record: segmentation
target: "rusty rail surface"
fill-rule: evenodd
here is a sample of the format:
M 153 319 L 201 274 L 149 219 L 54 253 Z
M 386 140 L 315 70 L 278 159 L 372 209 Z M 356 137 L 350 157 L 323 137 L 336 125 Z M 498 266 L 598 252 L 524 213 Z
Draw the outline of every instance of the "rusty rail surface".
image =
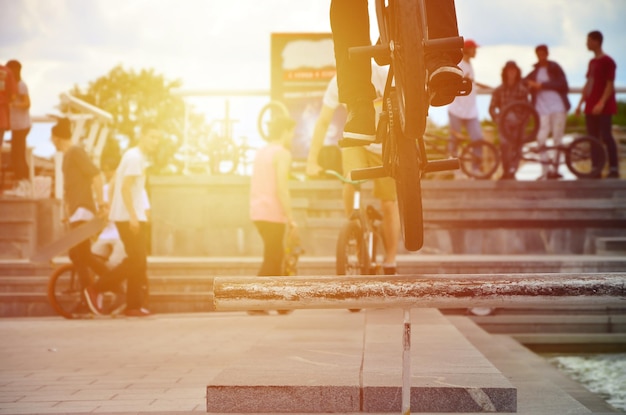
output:
M 254 277 L 216 277 L 214 281 L 214 304 L 217 311 L 291 309 L 353 308 L 443 308 L 466 307 L 529 307 L 549 304 L 559 306 L 600 305 L 610 307 L 626 306 L 626 273 L 587 274 L 583 273 L 553 274 L 435 275 L 386 276 Z

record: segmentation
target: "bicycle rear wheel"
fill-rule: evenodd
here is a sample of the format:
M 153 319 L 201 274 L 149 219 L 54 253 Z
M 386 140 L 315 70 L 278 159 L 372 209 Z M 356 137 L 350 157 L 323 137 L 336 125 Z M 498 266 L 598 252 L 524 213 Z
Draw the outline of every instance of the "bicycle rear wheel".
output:
M 387 125 L 387 132 L 383 147 L 383 161 L 388 173 L 395 181 L 402 236 L 407 250 L 412 251 L 418 251 L 423 245 L 423 219 L 421 189 L 421 177 L 420 158 L 416 140 L 404 137 L 395 125 L 395 114 L 394 109 L 397 105 L 394 98 L 396 94 L 392 92 L 387 104 L 389 111 L 389 119 Z
M 570 171 L 579 178 L 593 178 L 600 177 L 606 162 L 606 153 L 603 144 L 596 138 L 589 136 L 584 136 L 575 139 L 567 148 L 565 159 L 566 164 Z
M 464 147 L 459 158 L 461 170 L 468 176 L 478 179 L 487 179 L 491 178 L 499 166 L 500 160 L 500 155 L 498 150 L 493 143 L 483 140 L 471 141 L 468 145 Z
M 82 292 L 82 288 L 76 270 L 72 264 L 67 264 L 59 267 L 51 274 L 48 286 L 48 299 L 52 307 L 57 313 L 65 318 L 70 319 L 76 318 L 84 315 L 88 315 L 90 311 L 84 299 Z
M 363 237 L 363 232 L 361 227 L 357 221 L 349 221 L 341 229 L 337 243 L 336 250 L 336 271 L 337 275 L 362 275 L 368 273 L 370 265 L 369 259 L 367 255 Z

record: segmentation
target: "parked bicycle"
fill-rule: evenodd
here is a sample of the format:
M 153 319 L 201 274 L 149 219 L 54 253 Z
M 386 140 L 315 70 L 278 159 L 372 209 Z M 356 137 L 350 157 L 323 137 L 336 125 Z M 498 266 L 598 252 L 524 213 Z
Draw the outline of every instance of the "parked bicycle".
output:
M 423 135 L 427 151 L 432 154 L 444 155 L 448 157 L 458 157 L 461 171 L 469 177 L 477 179 L 488 179 L 492 177 L 499 167 L 500 161 L 500 153 L 498 148 L 492 143 L 483 139 L 479 140 L 472 140 L 468 137 L 462 134 L 455 134 L 455 139 L 427 132 Z
M 353 179 L 358 180 L 389 176 L 396 182 L 401 228 L 405 246 L 409 251 L 416 251 L 423 246 L 423 218 L 420 180 L 425 173 L 458 169 L 459 159 L 428 160 L 423 136 L 430 99 L 430 92 L 426 84 L 425 51 L 456 49 L 463 49 L 463 37 L 456 37 L 430 40 L 428 34 L 425 0 L 376 0 L 376 8 L 380 37 L 378 45 L 352 48 L 349 54 L 367 56 L 384 63 L 391 63 L 383 99 L 383 108 L 377 129 L 377 139 L 383 143 L 383 167 L 355 170 L 352 174 Z M 454 92 L 458 95 L 467 95 L 471 90 L 471 82 L 467 80 Z
M 336 178 L 354 187 L 353 208 L 352 213 L 340 231 L 336 247 L 336 275 L 383 275 L 384 248 L 381 230 L 382 214 L 374 206 L 364 204 L 361 195 L 361 188 L 365 180 L 351 180 L 333 170 L 324 170 L 325 174 Z
M 325 170 L 324 173 L 354 187 L 353 204 L 352 212 L 345 224 L 341 227 L 336 246 L 336 275 L 383 275 L 384 247 L 381 227 L 383 218 L 380 211 L 370 204 L 366 205 L 362 202 L 361 187 L 365 180 L 351 180 L 334 170 Z M 359 312 L 361 309 L 349 309 L 350 312 Z
M 520 101 L 511 104 L 504 108 L 497 125 L 500 131 L 512 145 L 510 168 L 516 173 L 521 162 L 537 163 L 548 166 L 547 171 L 556 173 L 563 158 L 569 170 L 578 178 L 590 178 L 599 176 L 606 161 L 606 155 L 604 147 L 600 140 L 590 136 L 575 137 L 571 143 L 558 145 L 540 145 L 535 141 L 539 125 L 539 115 L 533 106 L 529 103 Z M 596 163 L 593 162 L 593 154 L 596 154 Z

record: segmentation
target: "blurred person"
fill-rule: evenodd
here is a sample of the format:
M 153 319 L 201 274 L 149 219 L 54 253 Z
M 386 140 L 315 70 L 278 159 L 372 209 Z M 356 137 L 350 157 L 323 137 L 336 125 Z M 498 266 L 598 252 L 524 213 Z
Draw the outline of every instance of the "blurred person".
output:
M 457 147 L 458 138 L 462 136 L 462 130 L 465 128 L 471 140 L 474 141 L 483 139 L 483 135 L 479 117 L 477 101 L 477 91 L 473 87 L 469 95 L 456 97 L 448 107 L 448 113 L 450 128 L 450 152 L 454 157 L 457 153 Z M 462 60 L 459 65 L 465 79 L 469 80 L 472 84 L 484 88 L 489 88 L 488 86 L 475 81 L 475 75 L 473 67 L 471 63 L 471 59 L 475 58 L 479 46 L 474 40 L 468 39 L 464 43 Z
M 489 113 L 496 124 L 500 125 L 503 120 L 501 120 L 502 111 L 510 104 L 521 101 L 530 103 L 529 91 L 522 81 L 521 71 L 518 65 L 513 61 L 507 61 L 502 71 L 502 84 L 495 89 L 492 96 L 489 108 Z M 513 137 L 508 137 L 500 131 L 500 142 L 502 157 L 503 174 L 501 179 L 506 180 L 514 180 L 517 168 L 516 155 L 521 149 L 522 143 L 517 142 L 517 139 Z
M 64 216 L 71 229 L 75 228 L 93 219 L 98 215 L 105 218 L 108 213 L 108 205 L 105 201 L 101 174 L 84 149 L 80 144 L 73 145 L 71 141 L 71 127 L 70 120 L 62 117 L 51 129 L 51 139 L 57 151 L 63 153 L 62 169 L 63 175 L 63 186 Z M 98 276 L 103 277 L 107 274 L 108 270 L 104 262 L 95 257 L 91 250 L 91 240 L 87 238 L 69 250 L 69 258 L 75 266 L 81 285 L 85 289 L 92 284 L 90 270 L 95 272 Z M 90 300 L 86 297 L 89 307 L 94 314 L 101 314 L 97 305 L 100 300 L 94 297 Z
M 549 53 L 547 45 L 541 44 L 534 49 L 538 60 L 533 69 L 524 79 L 531 92 L 532 101 L 540 118 L 540 124 L 537 136 L 537 142 L 540 147 L 545 147 L 548 136 L 552 135 L 555 146 L 561 146 L 565 130 L 567 114 L 571 106 L 568 96 L 569 88 L 566 76 L 560 65 L 553 61 L 548 59 Z M 550 155 L 544 150 L 541 154 L 542 164 L 542 175 L 539 179 L 557 179 L 562 177 L 558 172 L 558 159 L 554 160 L 554 164 L 550 162 Z M 550 170 L 553 165 L 557 166 L 555 171 Z M 557 151 L 554 157 L 560 156 Z
M 383 217 L 382 224 L 385 253 L 383 264 L 383 272 L 388 275 L 393 275 L 397 273 L 397 267 L 396 260 L 400 229 L 398 209 L 396 199 L 396 192 L 395 181 L 389 177 L 374 179 L 374 196 L 380 200 Z M 336 75 L 329 83 L 324 95 L 322 109 L 315 128 L 306 167 L 308 177 L 314 177 L 320 175 L 323 171 L 318 162 L 320 151 L 330 123 L 337 108 L 341 105 L 338 98 L 338 89 Z M 351 170 L 382 165 L 382 145 L 373 143 L 366 146 L 342 148 L 341 155 L 343 176 L 350 177 Z M 372 65 L 371 80 L 376 92 L 377 99 L 382 99 L 388 71 L 376 65 Z M 350 184 L 344 184 L 343 189 L 344 210 L 348 218 L 352 213 L 353 207 L 354 187 Z
M 593 53 L 594 57 L 590 60 L 586 76 L 587 80 L 583 89 L 581 98 L 576 109 L 576 115 L 579 116 L 584 105 L 587 134 L 602 140 L 606 147 L 608 155 L 609 171 L 607 178 L 619 178 L 619 158 L 617 145 L 612 134 L 612 115 L 617 113 L 617 105 L 614 85 L 616 70 L 616 62 L 602 50 L 603 36 L 600 31 L 591 31 L 587 37 L 587 49 Z
M 147 208 L 144 198 L 146 177 L 145 172 L 148 165 L 148 158 L 157 148 L 162 136 L 160 129 L 152 123 L 144 123 L 140 130 L 140 135 L 137 145 L 130 148 L 124 153 L 116 170 L 110 208 L 109 220 L 114 222 L 120 237 L 123 243 L 126 256 L 118 266 L 111 270 L 107 278 L 100 279 L 97 283 L 86 290 L 86 295 L 92 302 L 102 292 L 115 290 L 122 281 L 126 280 L 127 284 L 125 315 L 131 317 L 144 317 L 152 314 L 145 306 L 148 286 L 147 267 Z
M 28 88 L 21 76 L 22 64 L 16 60 L 9 60 L 6 65 L 12 71 L 14 79 L 17 83 L 17 91 L 10 107 L 11 147 L 11 161 L 14 174 L 14 179 L 18 182 L 14 191 L 16 195 L 29 197 L 33 197 L 28 163 L 26 158 L 27 138 L 31 128 L 30 108 L 31 104 Z
M 285 116 L 279 116 L 270 121 L 267 144 L 256 152 L 250 186 L 250 204 L 249 208 L 250 216 L 263 241 L 263 260 L 258 276 L 284 276 L 283 263 L 285 250 L 284 241 L 287 229 L 296 227 L 293 217 L 291 202 L 288 185 L 289 173 L 292 159 L 290 148 L 296 124 L 292 118 Z
M 377 95 L 371 81 L 370 57 L 349 57 L 349 50 L 352 46 L 371 46 L 368 4 L 368 0 L 331 0 L 330 9 L 330 21 L 333 37 L 339 95 L 339 101 L 347 105 L 348 116 L 344 129 L 343 139 L 339 142 L 343 146 L 352 146 L 365 145 L 375 141 L 376 137 L 375 124 L 375 112 L 372 102 Z M 426 54 L 425 59 L 430 95 L 430 106 L 442 106 L 451 103 L 463 83 L 463 74 L 457 65 L 461 59 L 462 54 L 460 50 L 433 51 Z M 438 39 L 458 36 L 458 30 L 454 0 L 425 0 L 429 39 Z
M 2 151 L 4 135 L 6 131 L 10 131 L 10 106 L 17 93 L 17 85 L 12 72 L 8 67 L 0 64 L 0 152 Z M 2 168 L 2 160 L 0 157 L 0 168 Z

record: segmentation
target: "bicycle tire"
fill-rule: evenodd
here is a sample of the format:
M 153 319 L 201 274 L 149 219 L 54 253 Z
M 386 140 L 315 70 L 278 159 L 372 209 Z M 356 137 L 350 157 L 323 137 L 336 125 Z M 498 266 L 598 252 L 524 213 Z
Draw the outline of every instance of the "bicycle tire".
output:
M 389 1 L 388 18 L 392 20 L 392 24 L 386 26 L 394 42 L 391 55 L 391 61 L 395 82 L 395 87 L 398 104 L 398 114 L 395 118 L 399 121 L 400 130 L 403 136 L 412 139 L 421 139 L 425 130 L 429 102 L 423 46 L 421 40 L 424 39 L 418 2 L 414 1 L 397 1 Z
M 531 103 L 524 101 L 516 101 L 505 106 L 500 114 L 498 121 L 498 127 L 507 140 L 518 143 L 521 145 L 534 141 L 537 135 L 539 127 L 539 116 L 535 108 Z
M 89 310 L 84 300 L 82 289 L 76 270 L 73 264 L 65 264 L 54 270 L 49 279 L 47 294 L 49 302 L 56 313 L 67 319 L 72 319 L 82 314 L 89 314 Z
M 287 116 L 289 115 L 289 110 L 286 105 L 279 101 L 273 100 L 263 106 L 259 113 L 257 120 L 257 128 L 261 137 L 267 141 L 269 138 L 269 131 L 267 131 L 267 125 L 272 118 L 276 116 L 274 112 L 275 110 L 278 115 Z M 266 115 L 270 114 L 269 115 L 269 119 L 266 119 Z
M 591 136 L 583 136 L 575 139 L 567 148 L 565 156 L 565 162 L 569 170 L 578 178 L 599 178 L 606 163 L 606 154 L 604 146 L 599 140 Z
M 405 248 L 410 251 L 418 251 L 423 245 L 423 217 L 421 191 L 421 177 L 420 158 L 416 140 L 411 140 L 402 136 L 394 121 L 394 108 L 397 104 L 394 99 L 395 94 L 391 92 L 387 105 L 390 109 L 387 125 L 387 132 L 383 147 L 383 159 L 389 175 L 395 180 L 397 199 L 402 236 L 404 241 Z
M 369 269 L 369 263 L 364 246 L 363 232 L 359 223 L 355 221 L 349 221 L 341 228 L 337 242 L 336 251 L 336 271 L 337 275 L 359 275 L 366 274 Z
M 459 158 L 461 170 L 469 177 L 477 179 L 490 179 L 496 171 L 500 163 L 500 153 L 495 145 L 485 140 L 476 140 L 471 142 L 464 147 Z

